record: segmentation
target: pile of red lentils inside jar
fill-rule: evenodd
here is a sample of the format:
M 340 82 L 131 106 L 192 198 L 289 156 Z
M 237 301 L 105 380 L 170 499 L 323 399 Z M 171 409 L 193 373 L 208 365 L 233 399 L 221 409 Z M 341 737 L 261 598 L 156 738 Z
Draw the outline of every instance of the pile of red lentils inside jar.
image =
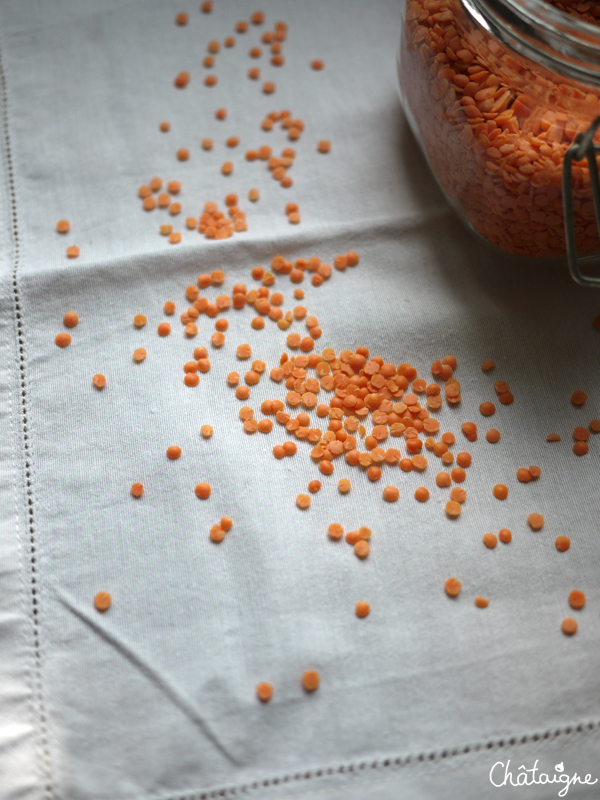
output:
M 468 20 L 459 0 L 409 0 L 402 35 L 400 66 L 401 91 L 417 125 L 427 157 L 440 184 L 479 234 L 508 253 L 536 257 L 558 256 L 566 254 L 562 192 L 562 168 L 566 151 L 578 133 L 586 130 L 593 119 L 600 114 L 600 96 L 562 80 L 503 46 Z M 591 196 L 588 164 L 575 161 L 572 171 L 576 241 L 579 253 L 598 251 L 600 245 Z M 591 4 L 553 3 L 558 8 L 589 22 Z

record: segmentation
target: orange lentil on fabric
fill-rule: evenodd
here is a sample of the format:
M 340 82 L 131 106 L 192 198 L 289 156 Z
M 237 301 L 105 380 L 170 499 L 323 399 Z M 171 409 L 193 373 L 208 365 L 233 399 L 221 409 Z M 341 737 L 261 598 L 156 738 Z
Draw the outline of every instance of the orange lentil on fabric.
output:
M 344 529 L 340 524 L 336 523 L 329 524 L 328 531 L 329 537 L 334 540 L 338 540 L 342 538 L 344 533 Z
M 112 600 L 110 593 L 106 592 L 100 592 L 95 595 L 94 600 L 94 605 L 97 610 L 101 612 L 105 612 L 110 607 Z
M 460 503 L 453 500 L 451 500 L 446 503 L 445 509 L 447 515 L 453 518 L 458 517 L 461 513 L 462 509 Z
M 450 493 L 450 497 L 452 501 L 459 503 L 463 503 L 466 499 L 467 492 L 463 488 L 459 487 L 453 487 Z
M 163 132 L 168 132 L 170 129 L 170 123 L 167 121 L 162 121 L 159 126 L 160 131 Z
M 267 682 L 261 682 L 256 686 L 256 690 L 257 696 L 260 701 L 264 703 L 268 702 L 273 696 L 273 688 L 271 684 Z
M 527 483 L 532 480 L 532 476 L 529 470 L 525 468 L 518 469 L 516 474 L 517 478 L 520 482 Z
M 217 524 L 212 526 L 209 534 L 211 541 L 216 543 L 220 542 L 225 538 L 226 532 Z
M 489 605 L 489 601 L 485 598 L 481 596 L 477 596 L 474 601 L 476 606 L 479 608 L 484 608 L 488 606 Z
M 68 258 L 75 258 L 79 256 L 80 252 L 80 250 L 78 246 L 71 246 L 66 249 L 66 253 Z M 147 198 L 150 199 L 152 198 Z
M 494 368 L 495 366 L 495 362 L 491 360 L 485 360 L 481 365 L 481 367 L 482 371 L 486 372 Z
M 568 601 L 571 607 L 575 609 L 580 609 L 584 607 L 586 600 L 585 594 L 579 590 L 574 590 L 569 593 Z
M 577 441 L 573 446 L 573 451 L 576 455 L 581 456 L 587 454 L 589 450 L 588 444 L 584 441 Z
M 318 142 L 317 148 L 318 152 L 323 153 L 328 153 L 330 150 L 331 145 L 329 141 L 325 140 L 322 140 Z
M 488 401 L 480 403 L 479 410 L 483 416 L 490 416 L 494 414 L 496 410 L 494 404 Z
M 139 363 L 145 360 L 147 353 L 145 349 L 143 348 L 137 348 L 133 353 L 133 358 L 135 362 Z
M 418 487 L 415 491 L 414 495 L 416 499 L 420 502 L 426 502 L 429 498 L 429 491 L 424 487 Z
M 309 495 L 303 494 L 299 494 L 296 499 L 297 506 L 301 509 L 307 509 L 310 505 L 311 500 Z
M 137 498 L 141 497 L 144 491 L 144 487 L 142 483 L 136 481 L 131 487 L 130 491 L 133 497 Z
M 69 345 L 71 341 L 71 337 L 68 333 L 60 332 L 55 338 L 55 342 L 59 347 L 63 348 Z
M 555 541 L 556 548 L 559 552 L 563 552 L 567 551 L 570 547 L 570 539 L 565 536 L 558 536 Z
M 370 612 L 370 604 L 364 601 L 360 601 L 356 603 L 355 611 L 356 615 L 360 618 L 364 618 L 368 616 Z
M 561 629 L 563 633 L 570 636 L 574 635 L 578 627 L 578 623 L 572 618 L 565 618 L 561 624 Z
M 596 433 L 600 432 L 600 420 L 595 420 L 595 419 L 590 422 L 589 426 L 590 430 Z
M 512 539 L 512 534 L 510 530 L 506 529 L 501 529 L 499 532 L 498 537 L 500 541 L 506 544 L 510 542 Z
M 456 460 L 458 465 L 462 467 L 468 467 L 472 464 L 472 459 L 470 454 L 466 452 L 462 452 L 457 455 Z
M 449 597 L 457 597 L 461 590 L 462 586 L 461 582 L 456 578 L 452 577 L 447 579 L 444 585 L 444 589 L 446 593 Z
M 210 496 L 211 492 L 211 486 L 207 483 L 203 482 L 196 485 L 195 489 L 195 493 L 198 498 L 202 499 L 206 499 Z
M 582 391 L 577 390 L 573 393 L 571 397 L 571 402 L 575 405 L 579 406 L 584 404 L 587 399 L 587 395 Z
M 490 533 L 486 533 L 483 537 L 482 541 L 487 548 L 492 549 L 496 547 L 498 542 L 497 538 L 494 534 Z
M 367 541 L 361 539 L 354 544 L 354 551 L 356 556 L 361 559 L 365 559 L 369 555 L 370 547 Z
M 320 675 L 318 671 L 314 670 L 308 670 L 303 673 L 302 680 L 302 685 L 305 691 L 310 693 L 315 691 L 318 687 L 320 683 Z
M 66 327 L 71 328 L 76 327 L 79 320 L 78 316 L 76 312 L 70 311 L 65 314 L 63 318 L 63 323 Z
M 496 484 L 493 488 L 493 494 L 497 499 L 502 500 L 506 499 L 508 495 L 508 487 L 502 484 Z
M 213 430 L 212 426 L 208 425 L 203 425 L 200 430 L 201 435 L 205 438 L 210 438 L 213 434 Z
M 57 222 L 56 228 L 57 232 L 61 233 L 62 234 L 69 232 L 70 228 L 70 224 L 69 221 L 65 220 L 61 220 Z
M 486 438 L 488 442 L 493 443 L 497 443 L 500 438 L 500 433 L 497 429 L 493 429 L 488 430 L 486 434 Z
M 93 385 L 98 389 L 103 389 L 106 384 L 106 377 L 102 374 L 95 374 L 92 379 Z
M 528 522 L 530 526 L 534 530 L 539 530 L 543 527 L 544 519 L 543 515 L 537 513 L 533 513 L 528 516 Z
M 399 496 L 399 491 L 397 487 L 390 486 L 386 486 L 383 491 L 383 498 L 388 502 L 394 502 L 398 500 Z

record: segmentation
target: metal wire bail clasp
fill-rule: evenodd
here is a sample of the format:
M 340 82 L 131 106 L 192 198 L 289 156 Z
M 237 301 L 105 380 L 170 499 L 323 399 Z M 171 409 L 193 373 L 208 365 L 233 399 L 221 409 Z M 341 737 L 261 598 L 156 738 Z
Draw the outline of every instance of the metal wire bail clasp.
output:
M 600 145 L 593 145 L 593 139 L 600 124 L 600 115 L 592 123 L 586 132 L 578 134 L 573 143 L 565 153 L 563 168 L 563 203 L 567 258 L 570 272 L 573 279 L 580 285 L 600 287 L 600 278 L 583 275 L 579 267 L 577 252 L 574 216 L 572 186 L 572 161 L 582 161 L 583 156 L 587 157 L 594 208 L 597 226 L 600 232 L 600 182 L 596 160 L 596 154 L 600 154 Z

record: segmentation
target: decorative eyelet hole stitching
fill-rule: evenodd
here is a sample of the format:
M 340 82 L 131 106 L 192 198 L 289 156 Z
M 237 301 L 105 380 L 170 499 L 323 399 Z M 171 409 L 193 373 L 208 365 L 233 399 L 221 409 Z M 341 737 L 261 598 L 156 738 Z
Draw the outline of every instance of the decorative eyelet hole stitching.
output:
M 13 265 L 11 275 L 12 294 L 14 302 L 16 332 L 17 336 L 20 400 L 20 409 L 22 422 L 24 469 L 26 479 L 28 548 L 30 575 L 30 591 L 32 615 L 34 663 L 32 674 L 32 690 L 34 701 L 34 712 L 37 716 L 39 727 L 39 745 L 41 752 L 44 796 L 49 799 L 53 794 L 46 720 L 41 678 L 41 658 L 39 638 L 38 599 L 38 575 L 37 568 L 30 438 L 28 420 L 28 404 L 26 388 L 26 369 L 24 331 L 21 298 L 18 282 L 18 269 L 20 261 L 20 248 L 15 183 L 11 152 L 8 118 L 8 100 L 6 76 L 0 47 L 0 114 L 2 125 L 3 146 L 9 197 L 9 208 L 13 249 Z

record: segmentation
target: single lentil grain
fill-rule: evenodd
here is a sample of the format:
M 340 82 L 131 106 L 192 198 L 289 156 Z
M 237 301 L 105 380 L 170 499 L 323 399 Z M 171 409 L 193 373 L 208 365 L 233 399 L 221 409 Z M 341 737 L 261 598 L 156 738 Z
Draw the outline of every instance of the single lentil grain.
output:
M 570 539 L 565 536 L 558 536 L 555 541 L 556 549 L 560 552 L 564 552 L 570 548 Z
M 198 498 L 202 499 L 206 499 L 210 496 L 211 492 L 211 486 L 207 483 L 203 482 L 196 485 L 195 489 L 195 493 Z
M 68 333 L 62 332 L 55 337 L 55 344 L 62 348 L 63 348 L 69 345 L 71 341 L 71 337 Z
M 497 537 L 492 533 L 486 533 L 483 537 L 482 541 L 487 548 L 492 549 L 496 547 L 498 542 Z
M 446 580 L 444 585 L 444 589 L 446 593 L 449 597 L 457 597 L 461 590 L 462 586 L 461 582 L 457 578 L 451 577 Z
M 453 500 L 451 500 L 446 503 L 445 509 L 448 516 L 455 518 L 459 516 L 461 512 L 461 504 Z
M 354 551 L 357 557 L 363 559 L 367 557 L 370 551 L 370 547 L 367 541 L 361 539 L 354 544 Z
M 102 389 L 106 384 L 106 377 L 102 374 L 97 374 L 93 376 L 92 381 L 94 385 L 97 389 Z
M 316 690 L 320 683 L 320 676 L 318 671 L 314 670 L 305 671 L 302 677 L 302 683 L 304 690 L 308 692 L 312 692 Z
M 94 604 L 97 610 L 101 612 L 105 612 L 110 607 L 112 600 L 110 593 L 106 592 L 100 592 L 95 595 L 94 600 Z
M 370 612 L 370 604 L 364 601 L 360 601 L 356 604 L 355 611 L 356 615 L 360 618 L 364 618 L 368 616 Z
M 574 609 L 580 609 L 584 607 L 586 600 L 585 594 L 581 591 L 577 590 L 574 590 L 570 592 L 568 599 L 570 606 Z
M 262 682 L 257 685 L 256 690 L 257 695 L 260 701 L 264 703 L 268 702 L 271 698 L 273 694 L 273 688 L 271 684 L 267 682 Z
M 135 362 L 139 363 L 145 360 L 147 353 L 145 349 L 143 348 L 137 348 L 133 353 L 133 358 Z
M 488 401 L 480 403 L 479 410 L 483 416 L 490 416 L 494 414 L 496 410 L 494 404 Z
M 539 530 L 543 527 L 544 519 L 543 515 L 537 513 L 533 513 L 528 516 L 528 522 L 530 526 L 534 530 Z
M 479 608 L 484 608 L 488 606 L 489 605 L 489 601 L 485 598 L 481 596 L 477 596 L 475 599 L 475 605 Z
M 561 624 L 561 629 L 563 633 L 570 636 L 575 634 L 578 628 L 578 624 L 575 619 L 569 618 L 565 618 Z
M 502 500 L 506 499 L 508 495 L 508 487 L 502 484 L 498 484 L 493 487 L 493 494 L 497 499 Z
M 130 491 L 131 491 L 132 496 L 138 498 L 142 496 L 144 489 L 143 484 L 139 482 L 135 482 L 131 487 Z

